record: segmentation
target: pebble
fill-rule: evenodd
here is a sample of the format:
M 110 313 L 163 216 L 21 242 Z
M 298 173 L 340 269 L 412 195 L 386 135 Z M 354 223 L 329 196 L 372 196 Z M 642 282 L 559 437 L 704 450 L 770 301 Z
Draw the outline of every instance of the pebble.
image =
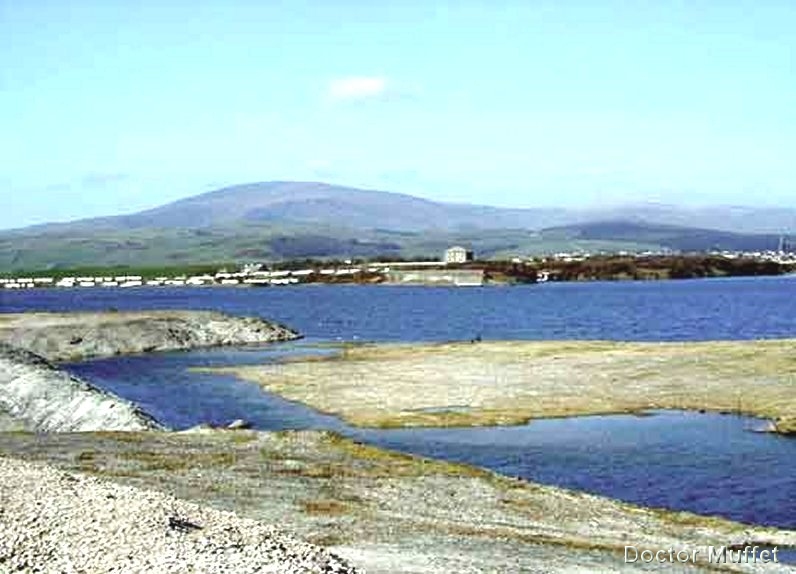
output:
M 267 573 L 277 574 L 322 573 L 356 574 L 361 571 L 324 549 L 299 540 L 272 526 L 155 492 L 117 484 L 88 476 L 65 472 L 43 465 L 0 456 L 0 572 L 14 572 L 51 574 L 106 573 L 145 574 L 199 573 L 206 574 L 244 574 Z

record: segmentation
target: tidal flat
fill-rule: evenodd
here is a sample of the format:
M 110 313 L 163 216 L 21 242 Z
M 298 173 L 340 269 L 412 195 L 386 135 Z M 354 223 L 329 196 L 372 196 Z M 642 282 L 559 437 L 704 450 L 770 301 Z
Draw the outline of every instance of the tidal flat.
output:
M 270 391 L 340 417 L 353 426 L 386 428 L 515 425 L 539 418 L 642 412 L 653 409 L 703 410 L 743 414 L 769 419 L 771 432 L 796 434 L 796 339 L 670 343 L 633 343 L 590 341 L 502 341 L 411 344 L 351 344 L 341 346 L 337 355 L 287 360 L 276 364 L 215 369 L 260 384 Z

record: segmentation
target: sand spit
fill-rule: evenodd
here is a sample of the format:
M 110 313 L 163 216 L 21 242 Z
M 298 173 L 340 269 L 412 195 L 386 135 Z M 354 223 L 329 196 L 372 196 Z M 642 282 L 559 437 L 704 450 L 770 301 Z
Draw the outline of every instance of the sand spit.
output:
M 51 573 L 183 573 L 187 572 L 216 573 L 356 573 L 355 569 L 339 558 L 315 546 L 297 540 L 270 526 L 229 513 L 204 507 L 159 493 L 116 484 L 81 475 L 67 473 L 44 466 L 7 458 L 0 459 L 0 571 Z
M 89 358 L 158 351 L 172 351 L 215 346 L 257 344 L 297 339 L 300 335 L 286 327 L 259 318 L 235 317 L 210 311 L 137 311 L 133 312 L 67 313 L 38 313 L 0 314 L 0 341 L 30 351 L 55 362 L 84 360 Z
M 507 425 L 519 424 L 534 418 L 633 412 L 651 409 L 676 409 L 736 412 L 772 419 L 772 429 L 782 433 L 796 433 L 796 343 L 793 339 L 743 342 L 637 343 L 595 342 L 530 342 L 520 341 L 435 344 L 399 344 L 346 346 L 337 357 L 291 361 L 275 365 L 222 369 L 257 383 L 289 399 L 304 402 L 322 411 L 337 414 L 353 425 L 378 427 Z

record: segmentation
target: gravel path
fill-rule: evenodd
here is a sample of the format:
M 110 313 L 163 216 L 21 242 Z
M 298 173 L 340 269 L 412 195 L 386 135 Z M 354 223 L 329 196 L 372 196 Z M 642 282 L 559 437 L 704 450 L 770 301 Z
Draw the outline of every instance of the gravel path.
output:
M 274 527 L 157 493 L 103 481 L 83 475 L 66 473 L 46 466 L 0 457 L 0 572 L 26 572 L 67 574 L 88 573 L 208 573 L 353 573 L 357 571 L 341 559 L 318 547 L 294 539 Z

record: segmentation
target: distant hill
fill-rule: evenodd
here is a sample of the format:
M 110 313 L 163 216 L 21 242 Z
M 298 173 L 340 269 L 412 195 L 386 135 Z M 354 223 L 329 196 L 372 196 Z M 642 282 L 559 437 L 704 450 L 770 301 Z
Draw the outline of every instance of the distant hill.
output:
M 39 232 L 87 229 L 196 228 L 248 224 L 290 223 L 299 224 L 318 224 L 355 229 L 381 229 L 401 231 L 446 230 L 461 228 L 536 228 L 573 222 L 573 214 L 564 209 L 508 209 L 485 206 L 436 202 L 404 194 L 352 188 L 313 182 L 264 182 L 231 186 L 184 199 L 134 214 L 84 220 L 62 224 L 48 224 L 36 226 Z
M 714 206 L 683 206 L 652 202 L 647 202 L 594 210 L 587 219 L 591 221 L 638 221 L 656 224 L 695 228 L 719 230 L 745 234 L 769 234 L 796 233 L 796 209 L 786 208 L 735 206 L 718 205 Z
M 700 252 L 714 250 L 745 251 L 757 251 L 776 250 L 779 244 L 780 234 L 743 234 L 711 229 L 692 228 L 669 225 L 652 224 L 635 221 L 620 221 L 599 221 L 545 229 L 542 235 L 548 238 L 556 237 L 582 241 L 598 241 L 635 242 L 655 245 L 676 251 L 687 252 Z
M 722 207 L 690 209 L 658 204 L 596 209 L 514 209 L 436 202 L 404 194 L 351 188 L 311 182 L 263 182 L 226 187 L 138 213 L 0 231 L 0 271 L 93 265 L 172 265 L 313 257 L 398 257 L 439 256 L 444 248 L 456 242 L 472 246 L 481 257 L 499 257 L 578 249 L 603 251 L 668 248 L 686 251 L 712 249 L 758 249 L 775 247 L 778 234 L 785 229 L 796 231 L 796 211 Z

